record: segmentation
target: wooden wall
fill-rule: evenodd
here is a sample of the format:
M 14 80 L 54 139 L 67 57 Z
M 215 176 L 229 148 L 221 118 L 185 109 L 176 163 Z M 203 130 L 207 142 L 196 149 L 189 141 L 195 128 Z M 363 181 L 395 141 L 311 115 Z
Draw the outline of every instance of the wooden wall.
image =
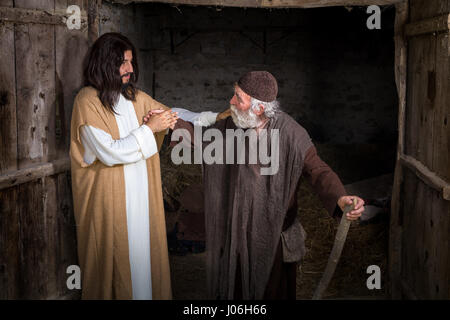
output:
M 399 89 L 400 104 L 399 127 L 399 148 L 394 187 L 391 227 L 390 260 L 391 290 L 394 298 L 428 299 L 450 299 L 450 199 L 449 195 L 450 169 L 449 161 L 450 151 L 450 72 L 449 60 L 450 48 L 448 25 L 450 8 L 450 0 L 409 0 L 409 9 L 405 10 L 403 18 L 408 17 L 409 22 L 403 30 L 403 40 L 397 37 L 397 50 L 402 57 L 398 57 L 397 82 Z
M 0 21 L 0 177 L 0 299 L 33 299 L 62 298 L 79 294 L 68 290 L 66 286 L 66 267 L 77 263 L 75 229 L 73 214 L 69 165 L 68 161 L 69 139 L 69 130 L 73 98 L 82 85 L 82 62 L 87 50 L 87 30 L 85 20 L 80 30 L 69 30 L 60 18 L 43 24 L 38 14 L 46 11 L 59 17 L 64 15 L 68 5 L 77 4 L 86 16 L 87 1 L 77 0 L 0 0 L 3 17 L 11 17 L 11 12 L 17 17 L 9 20 L 5 18 Z M 24 23 L 16 13 L 22 9 L 39 10 L 30 16 L 33 22 Z M 5 8 L 15 8 L 7 12 Z

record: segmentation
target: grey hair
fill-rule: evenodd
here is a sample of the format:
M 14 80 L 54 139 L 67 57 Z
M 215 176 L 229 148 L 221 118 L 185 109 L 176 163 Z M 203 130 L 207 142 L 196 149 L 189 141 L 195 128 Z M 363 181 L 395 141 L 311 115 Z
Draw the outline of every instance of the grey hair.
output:
M 276 100 L 269 102 L 267 102 L 261 101 L 255 98 L 251 97 L 251 107 L 253 111 L 255 111 L 259 109 L 258 107 L 260 104 L 264 106 L 264 115 L 268 118 L 273 118 L 279 110 L 280 106 L 279 107 L 279 102 Z

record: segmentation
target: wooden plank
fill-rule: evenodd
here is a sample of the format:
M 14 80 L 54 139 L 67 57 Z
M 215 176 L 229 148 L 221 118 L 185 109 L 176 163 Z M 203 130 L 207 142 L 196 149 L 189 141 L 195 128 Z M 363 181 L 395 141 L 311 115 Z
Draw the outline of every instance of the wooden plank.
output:
M 406 111 L 405 153 L 415 158 L 428 167 L 432 169 L 433 131 L 432 127 L 434 119 L 435 87 L 435 47 L 436 41 L 434 37 L 430 36 L 419 36 L 410 39 L 408 46 L 408 91 Z
M 21 114 L 21 118 L 18 122 L 18 153 L 19 169 L 36 163 L 45 162 L 54 158 L 56 137 L 55 132 L 55 69 L 54 46 L 54 25 L 16 25 L 16 59 L 21 62 L 17 64 L 17 112 Z
M 99 8 L 99 4 L 98 0 L 89 0 L 88 7 L 88 40 L 90 45 L 93 44 L 98 37 L 99 35 L 99 16 L 98 12 Z
M 0 21 L 22 23 L 48 24 L 53 25 L 66 25 L 66 19 L 71 15 L 66 12 L 67 6 L 65 8 L 53 11 L 54 10 L 40 10 L 17 8 L 0 7 Z M 87 16 L 85 11 L 80 11 L 81 24 L 82 26 L 87 24 Z
M 19 276 L 18 272 L 20 265 L 20 255 L 19 244 L 20 240 L 19 235 L 19 213 L 17 205 L 18 201 L 18 188 L 16 187 L 0 191 L 0 275 L 0 299 L 15 299 L 19 298 Z
M 422 151 L 417 159 L 433 171 L 433 155 L 434 143 L 433 126 L 435 115 L 436 76 L 436 63 L 435 58 L 436 38 L 433 36 L 418 37 L 419 43 L 418 50 L 420 50 L 419 60 L 412 63 L 420 64 L 419 70 L 420 74 L 418 78 L 418 94 L 416 102 L 420 113 L 420 118 L 418 130 L 416 133 L 419 139 L 418 148 Z
M 436 70 L 436 86 L 435 111 L 435 116 L 433 126 L 434 131 L 433 136 L 435 137 L 433 155 L 433 167 L 435 172 L 446 181 L 450 181 L 450 155 L 448 150 L 450 150 L 450 65 L 449 61 L 450 57 L 450 38 L 448 33 L 439 35 L 438 34 L 436 41 L 436 65 L 438 66 Z
M 400 215 L 402 210 L 401 203 L 404 199 L 402 198 L 403 178 L 403 168 L 398 160 L 400 156 L 404 151 L 405 121 L 406 91 L 407 63 L 407 42 L 404 36 L 403 27 L 408 18 L 408 8 L 407 1 L 396 5 L 396 11 L 394 31 L 395 51 L 395 78 L 399 103 L 398 110 L 398 130 L 397 159 L 394 176 L 392 197 L 391 202 L 390 234 L 389 239 L 389 281 L 390 285 L 389 292 L 390 297 L 394 299 L 400 299 L 402 290 L 400 282 L 401 277 L 402 253 L 402 233 L 403 227 Z
M 413 201 L 414 207 L 411 216 L 411 222 L 409 230 L 409 235 L 405 240 L 409 246 L 408 252 L 410 256 L 411 266 L 410 264 L 411 277 L 409 281 L 412 290 L 419 299 L 426 298 L 423 286 L 423 281 L 425 269 L 423 263 L 423 256 L 424 220 L 424 216 L 427 212 L 427 208 L 426 203 L 428 202 L 426 198 L 426 186 L 418 178 L 414 176 L 414 184 L 416 184 L 416 192 L 413 193 L 414 200 Z
M 46 249 L 47 245 L 46 240 L 45 217 L 43 210 L 43 193 L 42 180 L 40 179 L 29 183 L 20 185 L 18 200 L 20 224 L 21 263 L 19 268 L 20 276 L 20 298 L 25 299 L 40 299 L 47 296 L 47 281 L 48 283 Z
M 0 21 L 10 22 L 25 23 L 50 24 L 65 24 L 63 19 L 63 15 L 49 13 L 48 11 L 16 8 L 0 8 Z
M 39 213 L 44 217 L 44 239 L 46 246 L 45 250 L 43 253 L 46 263 L 47 282 L 46 283 L 46 295 L 39 298 L 46 298 L 44 297 L 59 295 L 59 280 L 57 275 L 58 273 L 59 249 L 60 245 L 59 238 L 58 217 L 57 176 L 50 176 L 42 179 L 43 189 L 43 212 Z
M 13 0 L 0 0 L 0 6 L 3 7 L 13 7 Z
M 450 6 L 449 7 L 450 0 L 414 0 L 410 2 L 410 12 L 411 22 L 413 22 L 431 18 L 444 14 L 449 12 Z
M 47 297 L 59 297 L 69 295 L 76 295 L 77 293 L 67 288 L 66 281 L 68 276 L 66 272 L 68 265 L 78 265 L 77 253 L 75 221 L 74 221 L 70 182 L 70 173 L 67 172 L 43 178 L 45 195 L 44 200 L 44 207 L 46 234 L 45 240 L 47 244 L 46 250 L 48 279 L 47 288 Z
M 74 30 L 76 29 L 69 30 L 66 26 L 55 26 L 55 38 L 56 44 L 55 48 L 56 70 L 55 78 L 56 92 L 56 136 L 57 158 L 66 157 L 69 151 L 70 133 L 70 122 L 74 98 L 83 85 L 83 60 L 88 49 L 87 34 L 87 29 Z M 54 7 L 61 9 L 68 5 L 66 0 L 57 0 Z M 82 6 L 82 0 L 69 0 L 70 4 Z
M 450 14 L 445 14 L 443 15 L 411 23 L 405 26 L 405 35 L 409 37 L 414 36 L 425 34 L 435 33 L 442 32 L 447 32 L 450 28 Z
M 309 8 L 335 6 L 366 6 L 374 4 L 383 5 L 393 4 L 402 2 L 404 0 L 242 0 L 238 1 L 234 0 L 113 0 L 108 2 L 124 4 L 135 3 L 151 3 L 155 2 L 182 5 L 203 5 L 210 6 L 233 7 L 250 7 L 271 8 Z
M 418 60 L 418 51 L 411 49 L 417 47 L 418 38 L 411 38 L 408 43 L 407 62 L 407 93 L 406 98 L 405 113 L 404 117 L 405 121 L 404 126 L 404 148 L 403 153 L 418 159 L 418 137 L 417 130 L 419 119 L 419 105 L 415 102 L 417 99 L 419 83 L 417 79 L 420 74 L 418 68 L 414 62 Z
M 2 45 L 0 49 L 0 133 L 0 174 L 17 168 L 17 140 L 16 117 L 16 90 L 15 86 L 16 82 L 15 73 L 15 60 L 14 37 L 14 25 L 9 23 L 0 24 L 0 42 Z
M 406 89 L 407 67 L 407 41 L 403 32 L 403 27 L 408 18 L 408 7 L 406 3 L 396 4 L 395 33 L 394 37 L 395 45 L 395 78 L 399 102 L 398 125 L 398 133 L 399 131 L 398 142 L 397 155 L 403 154 L 404 150 L 405 111 L 406 101 Z
M 49 10 L 53 10 L 54 8 L 54 0 L 35 0 L 31 1 L 27 0 L 15 0 L 14 5 L 15 8 L 21 8 L 36 9 Z
M 57 274 L 58 292 L 59 296 L 71 295 L 75 298 L 80 296 L 80 292 L 78 291 L 69 290 L 66 285 L 66 281 L 68 276 L 66 272 L 68 266 L 73 265 L 78 265 L 76 234 L 76 226 L 74 218 L 73 209 L 70 172 L 66 172 L 57 175 L 57 222 L 58 236 L 57 241 L 59 244 L 58 249 Z
M 430 200 L 432 208 L 431 209 L 431 218 L 428 222 L 430 229 L 429 259 L 430 261 L 428 271 L 430 299 L 450 299 L 450 240 L 449 236 L 450 230 L 450 202 L 441 200 L 439 193 L 434 191 Z
M 400 162 L 404 165 L 410 169 L 424 182 L 428 185 L 436 190 L 441 193 L 442 197 L 446 200 L 450 200 L 450 184 L 442 179 L 420 162 L 410 156 L 402 155 L 400 158 Z
M 430 226 L 429 222 L 432 214 L 432 206 L 431 202 L 433 189 L 428 186 L 421 181 L 419 181 L 418 204 L 419 209 L 417 217 L 417 223 L 414 229 L 416 235 L 417 243 L 416 252 L 418 264 L 416 265 L 415 272 L 416 292 L 423 298 L 428 299 L 432 298 L 429 288 L 429 280 L 430 268 L 432 268 L 432 262 L 430 261 L 431 241 Z
M 417 214 L 417 202 L 418 180 L 413 173 L 406 170 L 404 170 L 404 188 L 402 191 L 401 199 L 403 199 L 401 216 L 403 221 L 402 231 L 401 256 L 401 265 L 400 278 L 399 280 L 408 283 L 410 288 L 414 289 L 414 269 L 417 262 L 415 260 L 416 236 L 414 233 L 414 228 Z
M 425 201 L 426 201 L 428 210 L 424 213 L 423 217 L 424 231 L 423 237 L 424 253 L 424 268 L 427 272 L 422 275 L 425 293 L 427 298 L 434 299 L 436 298 L 436 293 L 433 288 L 436 269 L 435 250 L 434 246 L 435 244 L 435 237 L 434 235 L 436 227 L 439 227 L 434 223 L 439 222 L 439 217 L 433 214 L 433 201 L 441 201 L 439 193 L 432 189 L 428 187 Z
M 418 300 L 417 296 L 415 294 L 410 287 L 406 282 L 407 281 L 402 280 L 401 283 L 402 291 L 406 297 L 407 299 L 412 300 Z
M 406 200 L 402 197 L 403 181 L 403 169 L 401 164 L 397 160 L 395 171 L 393 185 L 393 190 L 391 202 L 391 214 L 389 230 L 389 257 L 388 261 L 389 279 L 389 296 L 393 299 L 401 299 L 401 288 L 400 284 L 402 265 L 402 245 L 403 223 L 400 216 L 402 213 L 401 203 Z
M 0 176 L 0 190 L 8 188 L 28 182 L 48 176 L 60 173 L 66 171 L 70 171 L 70 162 L 69 158 L 62 158 L 52 162 L 40 164 L 30 167 L 22 169 L 9 173 Z

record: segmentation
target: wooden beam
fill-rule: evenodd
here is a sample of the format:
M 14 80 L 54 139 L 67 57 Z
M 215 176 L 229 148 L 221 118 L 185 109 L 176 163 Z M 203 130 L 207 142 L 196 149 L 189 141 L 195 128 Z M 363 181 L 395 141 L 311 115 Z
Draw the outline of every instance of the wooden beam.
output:
M 439 16 L 428 19 L 407 24 L 405 27 L 405 36 L 409 37 L 426 34 L 442 32 L 448 32 L 450 28 L 450 14 L 446 14 Z
M 89 45 L 91 45 L 95 42 L 99 35 L 99 15 L 98 11 L 101 4 L 101 0 L 89 0 L 88 5 L 88 39 Z
M 63 158 L 55 161 L 37 165 L 27 168 L 22 169 L 9 173 L 0 176 L 0 190 L 8 188 L 31 181 L 56 174 L 66 171 L 70 170 L 70 158 Z
M 446 200 L 450 200 L 450 184 L 442 179 L 435 173 L 431 171 L 424 165 L 420 162 L 412 157 L 407 155 L 401 155 L 400 160 L 402 164 L 410 169 L 424 182 L 431 187 L 442 193 L 442 197 Z
M 398 110 L 398 131 L 397 162 L 395 168 L 394 180 L 392 193 L 391 210 L 389 244 L 389 283 L 390 281 L 389 293 L 392 299 L 401 299 L 401 287 L 400 280 L 401 276 L 402 250 L 402 225 L 400 207 L 402 195 L 402 188 L 404 172 L 403 166 L 399 162 L 399 157 L 403 154 L 404 144 L 404 132 L 406 96 L 407 58 L 407 41 L 404 35 L 403 29 L 404 25 L 408 19 L 409 8 L 408 7 L 408 2 L 404 2 L 396 4 L 395 27 L 395 33 L 394 37 L 395 45 L 395 79 L 397 90 L 399 103 Z
M 209 6 L 232 7 L 266 8 L 309 8 L 335 6 L 357 6 L 380 5 L 388 5 L 402 2 L 405 0 L 238 0 L 240 1 L 232 0 L 111 0 L 110 2 L 123 4 L 136 3 L 154 3 L 156 2 L 177 5 L 190 5 Z
M 71 15 L 66 12 L 67 11 L 61 10 L 52 11 L 48 10 L 39 10 L 16 8 L 4 7 L 0 7 L 0 21 L 16 23 L 32 23 L 37 24 L 58 25 L 62 25 L 66 24 L 67 18 Z M 82 26 L 87 23 L 87 19 L 86 12 L 82 10 L 81 15 L 81 22 Z

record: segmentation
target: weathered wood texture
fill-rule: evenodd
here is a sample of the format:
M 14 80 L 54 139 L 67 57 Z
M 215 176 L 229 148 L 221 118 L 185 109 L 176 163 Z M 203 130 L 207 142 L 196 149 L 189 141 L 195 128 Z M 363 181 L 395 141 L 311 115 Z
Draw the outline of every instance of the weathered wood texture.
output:
M 443 14 L 445 15 L 438 16 L 433 18 L 427 19 L 412 23 L 405 25 L 405 35 L 410 37 L 413 36 L 431 33 L 443 32 L 447 32 L 450 28 L 450 14 Z
M 47 163 L 41 163 L 34 166 L 29 167 L 7 173 L 0 176 L 0 190 L 6 189 L 11 187 L 42 178 L 70 170 L 70 159 L 66 157 Z
M 393 298 L 450 299 L 450 251 L 449 242 L 450 220 L 450 204 L 448 200 L 448 188 L 450 180 L 449 149 L 450 130 L 448 120 L 450 113 L 450 102 L 449 37 L 447 20 L 450 9 L 450 0 L 428 1 L 422 0 L 410 0 L 410 20 L 404 31 L 407 37 L 407 66 L 402 66 L 404 59 L 396 59 L 396 69 L 407 70 L 407 90 L 404 114 L 399 110 L 399 130 L 403 130 L 399 135 L 399 146 L 405 149 L 399 151 L 393 192 L 390 249 L 390 257 L 391 293 Z M 402 77 L 398 77 L 397 82 L 399 90 L 399 98 L 403 97 Z
M 83 71 L 82 67 L 85 56 L 88 49 L 88 42 L 85 29 L 77 30 L 70 30 L 65 26 L 55 26 L 55 41 L 56 45 L 55 49 L 56 67 L 55 81 L 56 97 L 56 146 L 58 158 L 66 157 L 69 149 L 70 134 L 70 122 L 73 103 L 76 93 L 80 90 L 83 85 Z M 82 0 L 56 0 L 55 5 L 55 9 L 63 9 L 70 5 L 77 5 L 81 8 L 85 8 Z
M 407 1 L 396 5 L 395 32 L 394 36 L 395 46 L 395 78 L 399 102 L 398 111 L 398 132 L 397 155 L 397 162 L 395 168 L 391 206 L 391 213 L 389 237 L 389 280 L 390 286 L 389 291 L 391 298 L 398 299 L 401 297 L 401 285 L 400 281 L 401 261 L 402 220 L 400 215 L 401 211 L 400 205 L 401 201 L 400 197 L 403 184 L 403 167 L 398 161 L 404 150 L 405 115 L 406 99 L 407 63 L 407 42 L 403 32 L 404 26 L 408 20 L 409 7 Z
M 90 44 L 91 44 L 98 38 L 99 34 L 99 15 L 98 13 L 100 0 L 90 0 L 88 4 L 88 39 Z
M 398 3 L 404 0 L 238 0 L 240 1 L 233 0 L 113 0 L 109 2 L 125 4 L 134 2 L 137 3 L 147 3 L 156 2 L 183 5 L 202 5 L 213 6 L 236 7 L 245 7 L 276 8 L 308 8 L 334 6 L 365 6 L 375 4 L 380 5 L 384 5 Z
M 15 60 L 14 37 L 14 25 L 9 23 L 0 24 L 0 42 L 2 46 L 0 53 L 0 136 L 1 151 L 0 156 L 0 174 L 17 168 L 17 143 L 16 120 L 16 101 L 15 78 Z
M 75 224 L 73 216 L 69 172 L 59 174 L 40 179 L 11 188 L 0 191 L 0 210 L 2 214 L 0 221 L 0 270 L 0 299 L 33 299 L 56 298 L 72 293 L 66 288 L 66 270 L 69 265 L 77 264 L 75 233 Z
M 70 15 L 67 11 L 67 6 L 59 10 L 40 10 L 17 8 L 4 7 L 0 6 L 0 20 L 6 22 L 25 23 L 29 23 L 51 25 L 66 25 L 66 20 Z M 80 18 L 82 23 L 86 24 L 86 16 L 85 12 L 81 12 Z
M 68 160 L 70 123 L 73 99 L 82 84 L 82 62 L 87 51 L 87 29 L 69 30 L 65 24 L 58 21 L 16 19 L 14 23 L 3 20 L 0 24 L 0 116 L 1 150 L 0 169 L 0 299 L 39 299 L 77 297 L 78 291 L 69 291 L 66 286 L 66 270 L 69 265 L 77 264 L 75 228 L 72 205 L 70 167 Z M 0 0 L 0 7 L 8 7 L 13 16 L 20 17 L 22 13 L 36 12 L 35 19 L 45 12 L 61 17 L 69 5 L 78 4 L 86 17 L 87 0 L 20 0 L 10 1 Z
M 450 249 L 448 240 L 450 220 L 450 206 L 448 201 L 443 201 L 439 194 L 434 189 L 430 188 L 415 176 L 412 172 L 405 170 L 404 178 L 403 203 L 403 226 L 402 249 L 401 281 L 405 282 L 418 299 L 449 299 L 449 253 Z

